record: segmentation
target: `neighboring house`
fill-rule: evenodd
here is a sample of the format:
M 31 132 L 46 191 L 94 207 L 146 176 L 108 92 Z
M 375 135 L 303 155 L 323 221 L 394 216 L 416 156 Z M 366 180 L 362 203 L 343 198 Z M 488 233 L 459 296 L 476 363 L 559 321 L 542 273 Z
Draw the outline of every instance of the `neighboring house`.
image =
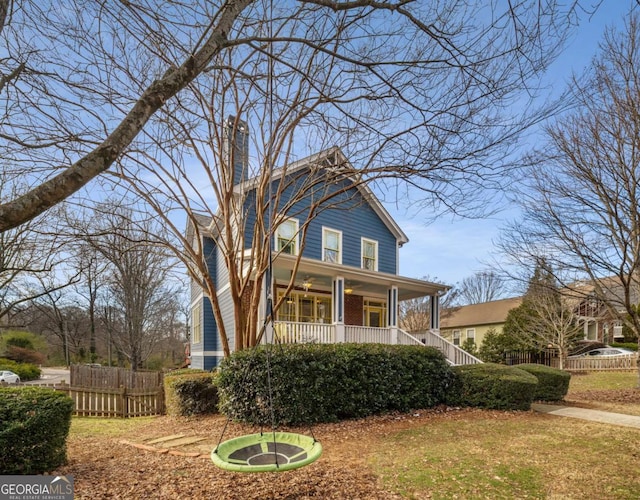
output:
M 441 323 L 441 336 L 458 347 L 469 339 L 479 347 L 482 343 L 487 332 L 491 329 L 495 329 L 497 333 L 501 333 L 508 314 L 510 310 L 519 306 L 522 302 L 522 296 L 453 308 L 443 315 Z
M 614 311 L 606 307 L 603 301 L 598 298 L 595 292 L 595 284 L 590 280 L 575 283 L 562 292 L 571 301 L 579 323 L 583 328 L 585 340 L 597 341 L 606 344 L 624 339 L 622 322 L 620 318 L 627 314 L 624 308 L 624 293 L 618 277 L 608 277 L 601 279 L 598 283 L 602 291 L 614 307 Z M 636 291 L 630 299 L 630 303 L 637 305 L 640 301 L 640 297 Z
M 424 343 L 438 347 L 455 363 L 475 361 L 437 335 L 439 327 L 438 297 L 449 288 L 441 284 L 399 276 L 399 250 L 409 239 L 366 185 L 357 183 L 345 173 L 339 182 L 346 195 L 336 200 L 309 221 L 304 216 L 304 200 L 290 204 L 284 220 L 274 231 L 272 245 L 273 265 L 276 299 L 285 298 L 276 314 L 272 332 L 277 342 L 372 342 L 392 344 L 418 344 L 422 343 L 398 327 L 398 303 L 403 300 L 431 296 L 432 331 Z M 224 358 L 210 302 L 199 283 L 192 284 L 191 321 L 192 329 L 190 351 L 192 368 L 212 369 Z M 224 267 L 211 218 L 199 218 L 198 222 L 203 234 L 203 245 L 210 257 L 207 263 L 216 277 L 217 295 L 227 331 L 234 332 L 232 303 L 228 298 L 228 273 Z M 349 164 L 339 148 L 333 148 L 289 165 L 285 176 L 317 175 L 319 169 L 332 169 L 337 164 Z M 236 144 L 225 144 L 226 150 L 247 151 L 247 127 L 243 126 L 230 133 L 228 129 L 224 137 L 236 137 Z M 256 184 L 239 171 L 237 190 L 250 200 Z M 243 231 L 250 231 L 256 218 L 252 203 L 246 202 Z M 286 287 L 293 276 L 295 287 L 285 297 Z M 272 175 L 272 183 L 283 176 L 282 170 L 275 170 Z M 304 246 L 301 241 L 302 224 L 307 224 Z M 300 252 L 301 257 L 294 277 L 295 265 Z M 240 168 L 246 169 L 247 160 L 243 159 Z

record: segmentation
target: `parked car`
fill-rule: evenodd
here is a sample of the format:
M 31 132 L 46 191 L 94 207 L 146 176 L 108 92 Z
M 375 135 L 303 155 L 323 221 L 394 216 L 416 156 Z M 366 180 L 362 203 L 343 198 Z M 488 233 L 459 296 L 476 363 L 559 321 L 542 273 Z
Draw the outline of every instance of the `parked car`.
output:
M 629 349 L 623 348 L 603 347 L 605 348 L 600 348 L 594 349 L 582 354 L 574 356 L 570 356 L 570 358 L 578 358 L 601 357 L 608 357 L 627 356 L 636 354 L 635 351 Z
M 0 382 L 5 382 L 9 384 L 15 384 L 20 383 L 20 377 L 12 371 L 4 370 L 5 371 L 0 371 Z

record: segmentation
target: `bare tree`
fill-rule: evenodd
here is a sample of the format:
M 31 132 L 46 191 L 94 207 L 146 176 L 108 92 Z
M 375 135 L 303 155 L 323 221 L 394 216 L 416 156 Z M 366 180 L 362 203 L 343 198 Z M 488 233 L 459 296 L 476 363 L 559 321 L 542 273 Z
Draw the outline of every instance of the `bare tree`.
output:
M 75 1 L 66 3 L 1 0 L 0 6 L 2 57 L 0 61 L 0 96 L 6 105 L 2 107 L 0 142 L 3 157 L 11 160 L 13 173 L 26 172 L 32 188 L 0 206 L 0 232 L 16 227 L 77 192 L 96 176 L 129 159 L 127 153 L 148 154 L 152 144 L 160 144 L 178 162 L 182 153 L 170 147 L 184 141 L 183 130 L 165 117 L 194 98 L 183 91 L 211 80 L 242 79 L 245 88 L 268 94 L 280 108 L 272 125 L 298 130 L 297 147 L 318 137 L 353 145 L 347 155 L 365 174 L 402 179 L 430 194 L 424 204 L 440 203 L 455 211 L 479 210 L 482 198 L 470 198 L 482 188 L 498 187 L 500 175 L 519 133 L 545 115 L 533 112 L 514 117 L 513 102 L 535 94 L 535 78 L 557 54 L 570 27 L 576 22 L 576 1 L 563 8 L 561 1 L 540 2 L 533 7 L 527 2 L 440 2 L 307 0 L 298 2 L 269 2 L 261 0 L 202 1 L 181 4 L 143 0 L 111 3 Z M 275 70 L 275 84 L 264 87 L 265 76 Z M 220 95 L 209 94 L 212 107 L 219 104 Z M 283 145 L 269 139 L 272 148 Z
M 73 275 L 65 276 L 61 269 L 64 258 L 63 253 L 65 240 L 56 233 L 51 220 L 55 218 L 53 212 L 47 220 L 42 217 L 11 230 L 0 233 L 0 319 L 8 317 L 14 309 L 40 296 L 65 288 L 75 281 L 77 277 Z M 7 185 L 5 173 L 0 173 L 0 199 L 4 198 L 3 188 Z
M 497 272 L 490 270 L 488 271 L 480 271 L 469 277 L 464 278 L 461 283 L 457 285 L 458 295 L 458 303 L 462 305 L 477 304 L 496 300 L 502 296 L 506 291 L 505 281 Z
M 107 203 L 99 213 L 99 219 L 90 224 L 98 233 L 89 233 L 82 236 L 98 253 L 105 265 L 105 283 L 102 296 L 107 296 L 108 306 L 103 308 L 111 312 L 111 341 L 128 360 L 134 370 L 141 368 L 157 343 L 166 333 L 167 324 L 173 323 L 176 291 L 171 288 L 171 274 L 174 264 L 156 238 L 162 231 L 147 220 L 135 220 L 133 210 Z
M 431 307 L 429 297 L 421 297 L 414 299 L 407 300 L 399 303 L 399 308 L 400 326 L 409 332 L 423 332 L 428 331 L 431 327 Z M 445 317 L 450 314 L 456 309 L 453 304 L 457 302 L 458 291 L 456 288 L 452 288 L 440 298 L 440 305 L 441 315 Z M 432 278 L 425 276 L 422 280 L 438 283 L 443 283 L 436 278 Z
M 503 335 L 512 338 L 518 344 L 539 351 L 549 347 L 558 350 L 559 368 L 563 369 L 568 354 L 582 334 L 582 330 L 578 323 L 574 309 L 575 303 L 569 297 L 563 296 L 558 288 L 556 279 L 548 263 L 541 258 L 538 263 L 530 280 L 528 289 L 520 306 L 510 311 L 503 328 Z
M 553 268 L 575 298 L 586 289 L 605 305 L 612 315 L 625 323 L 637 335 L 640 331 L 640 315 L 636 306 L 640 301 L 640 125 L 640 101 L 637 97 L 640 86 L 640 23 L 637 14 L 631 13 L 622 31 L 609 29 L 589 70 L 582 78 L 575 77 L 571 86 L 576 108 L 547 128 L 546 148 L 532 154 L 527 178 L 531 180 L 520 195 L 525 217 L 507 229 L 500 245 L 513 258 L 527 266 L 541 254 Z M 587 281 L 591 287 L 573 286 Z

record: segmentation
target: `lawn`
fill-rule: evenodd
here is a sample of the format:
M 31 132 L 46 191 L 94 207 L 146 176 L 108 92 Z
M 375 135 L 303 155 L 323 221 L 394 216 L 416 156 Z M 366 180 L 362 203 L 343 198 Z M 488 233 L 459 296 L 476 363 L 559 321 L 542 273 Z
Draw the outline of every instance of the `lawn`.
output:
M 123 438 L 131 441 L 177 433 L 198 434 L 217 438 L 225 421 L 224 417 L 186 418 L 167 417 L 121 420 L 74 418 L 69 443 L 69 463 L 54 473 L 75 475 L 76 498 L 210 498 L 233 499 L 269 498 L 288 499 L 320 498 L 327 499 L 454 499 L 496 498 L 577 499 L 587 498 L 640 499 L 640 477 L 635 473 L 640 455 L 639 430 L 529 412 L 439 409 L 314 426 L 313 433 L 324 445 L 324 454 L 317 462 L 296 471 L 260 474 L 240 474 L 218 470 L 207 459 L 183 457 L 147 452 L 120 444 Z M 636 393 L 634 374 L 617 374 L 575 376 L 571 386 L 571 397 L 580 396 L 582 404 L 599 404 L 603 396 L 622 391 Z M 229 436 L 248 431 L 232 423 Z
M 640 416 L 640 392 L 638 388 L 638 373 L 633 371 L 625 372 L 595 372 L 587 374 L 574 374 L 571 379 L 569 391 L 565 399 L 569 403 L 576 406 Z

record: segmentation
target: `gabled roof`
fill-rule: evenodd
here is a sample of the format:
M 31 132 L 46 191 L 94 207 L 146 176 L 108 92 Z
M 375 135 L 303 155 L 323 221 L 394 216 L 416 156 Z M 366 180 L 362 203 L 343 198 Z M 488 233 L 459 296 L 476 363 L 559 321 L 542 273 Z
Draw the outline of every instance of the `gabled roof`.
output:
M 441 329 L 480 325 L 499 324 L 505 322 L 507 315 L 510 310 L 519 306 L 522 302 L 522 297 L 516 297 L 482 303 L 463 306 L 449 310 L 447 313 L 443 312 L 441 322 Z
M 350 163 L 339 147 L 335 146 L 289 164 L 286 168 L 274 169 L 271 174 L 272 180 L 276 180 L 285 175 L 290 176 L 302 170 L 314 168 L 319 169 L 329 169 L 346 178 L 359 178 L 360 174 Z M 401 246 L 409 241 L 407 236 L 391 216 L 365 182 L 358 182 L 355 186 L 374 211 L 398 241 Z M 255 177 L 237 185 L 235 189 L 240 192 L 254 189 L 262 179 Z

